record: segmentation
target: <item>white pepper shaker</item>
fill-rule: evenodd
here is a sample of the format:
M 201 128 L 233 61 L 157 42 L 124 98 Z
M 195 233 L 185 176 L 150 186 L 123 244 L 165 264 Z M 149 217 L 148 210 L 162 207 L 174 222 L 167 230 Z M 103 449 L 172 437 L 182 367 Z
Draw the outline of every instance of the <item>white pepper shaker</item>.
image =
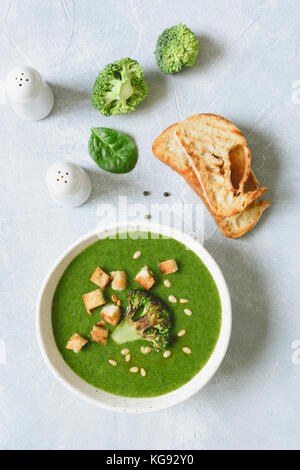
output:
M 54 103 L 54 96 L 52 91 L 48 84 L 44 81 L 38 71 L 31 67 L 27 66 L 21 66 L 10 71 L 5 80 L 5 90 L 11 106 L 17 115 L 24 119 L 31 120 L 40 120 L 46 117 L 52 110 Z
M 85 170 L 73 163 L 67 162 L 63 162 L 61 163 L 56 163 L 48 169 L 46 177 L 46 183 L 50 194 L 53 200 L 63 207 L 76 207 L 82 205 L 89 197 L 91 192 L 92 186 L 90 178 Z

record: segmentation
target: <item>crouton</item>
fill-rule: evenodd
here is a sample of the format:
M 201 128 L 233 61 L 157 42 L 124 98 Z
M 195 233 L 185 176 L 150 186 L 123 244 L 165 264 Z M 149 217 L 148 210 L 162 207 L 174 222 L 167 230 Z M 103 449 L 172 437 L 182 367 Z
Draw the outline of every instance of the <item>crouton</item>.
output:
M 105 300 L 102 291 L 99 289 L 97 289 L 93 291 L 82 295 L 83 301 L 86 309 L 90 316 L 91 314 L 92 316 L 92 311 L 93 309 L 105 304 Z
M 135 281 L 139 283 L 144 289 L 149 290 L 150 290 L 153 285 L 154 285 L 155 281 L 152 271 L 150 270 L 148 266 L 144 266 L 135 277 Z
M 88 341 L 77 333 L 76 333 L 72 335 L 66 346 L 66 349 L 72 350 L 76 353 L 77 353 L 86 345 Z
M 93 342 L 101 344 L 107 344 L 108 330 L 102 325 L 96 324 L 98 325 L 94 325 L 92 330 L 91 333 L 91 338 Z
M 178 272 L 178 266 L 175 260 L 173 259 L 172 259 L 159 263 L 159 267 L 161 271 L 162 274 L 171 274 L 176 272 L 177 270 Z
M 125 287 L 126 289 L 127 281 L 127 277 L 126 272 L 122 271 L 113 271 L 112 273 L 111 271 L 112 281 L 112 285 L 111 285 L 113 290 L 123 290 Z
M 115 327 L 118 323 L 121 315 L 120 307 L 114 304 L 110 304 L 104 306 L 101 312 L 102 317 L 105 321 Z
M 97 267 L 89 280 L 98 286 L 102 289 L 104 289 L 109 282 L 111 278 L 108 274 L 107 274 L 99 267 Z

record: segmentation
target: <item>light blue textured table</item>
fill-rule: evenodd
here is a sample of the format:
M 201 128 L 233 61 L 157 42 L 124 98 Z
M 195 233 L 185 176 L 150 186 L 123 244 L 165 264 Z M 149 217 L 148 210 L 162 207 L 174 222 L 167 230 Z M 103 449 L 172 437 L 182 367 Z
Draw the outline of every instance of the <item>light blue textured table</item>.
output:
M 299 260 L 300 95 L 300 0 L 51 0 L 0 0 L 0 80 L 15 64 L 27 63 L 37 68 L 52 85 L 57 100 L 50 118 L 34 123 L 20 120 L 5 103 L 0 105 L 1 238 L 0 391 L 0 448 L 99 449 L 180 449 L 300 448 L 300 343 Z M 254 232 L 239 240 L 222 239 L 209 216 L 205 214 L 205 246 L 218 262 L 229 284 L 233 306 L 233 332 L 229 351 L 220 369 L 211 382 L 198 394 L 180 406 L 155 414 L 135 416 L 116 414 L 95 408 L 78 399 L 61 386 L 47 369 L 38 350 L 34 322 L 35 303 L 42 280 L 58 256 L 77 238 L 98 225 L 100 204 L 111 202 L 116 205 L 119 195 L 128 194 L 129 202 L 145 202 L 141 194 L 144 189 L 153 192 L 149 202 L 165 202 L 161 192 L 167 190 L 172 193 L 172 202 L 196 202 L 197 198 L 181 178 L 152 157 L 151 142 L 164 128 L 180 119 L 198 112 L 211 112 L 227 116 L 244 131 L 253 153 L 253 167 L 261 183 L 270 187 L 268 198 L 273 204 Z M 143 64 L 151 92 L 148 99 L 133 114 L 109 119 L 99 114 L 90 104 L 91 87 L 98 71 L 109 62 L 128 55 Z M 119 176 L 101 173 L 87 154 L 87 140 L 91 126 L 107 126 L 122 130 L 135 138 L 139 149 L 139 164 L 131 174 Z M 188 24 L 200 39 L 200 54 L 196 66 L 173 77 L 163 76 L 156 67 L 153 51 L 157 36 L 164 28 L 182 21 Z M 93 193 L 88 203 L 77 209 L 61 209 L 49 198 L 44 181 L 46 170 L 54 161 L 71 160 L 88 169 L 93 181 Z

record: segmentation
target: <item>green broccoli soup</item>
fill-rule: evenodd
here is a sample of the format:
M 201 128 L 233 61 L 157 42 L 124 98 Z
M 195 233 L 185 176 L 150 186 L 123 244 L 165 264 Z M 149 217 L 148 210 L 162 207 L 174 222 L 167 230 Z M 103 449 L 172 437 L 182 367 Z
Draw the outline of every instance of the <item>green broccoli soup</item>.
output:
M 218 290 L 212 277 L 198 256 L 176 240 L 145 232 L 130 232 L 116 237 L 99 240 L 80 253 L 69 265 L 60 279 L 54 295 L 52 309 L 52 327 L 57 346 L 62 356 L 71 369 L 84 380 L 95 387 L 116 395 L 131 397 L 153 397 L 175 390 L 193 378 L 204 366 L 213 352 L 219 335 L 221 323 L 221 305 Z M 90 296 L 84 296 L 93 291 L 98 291 Z

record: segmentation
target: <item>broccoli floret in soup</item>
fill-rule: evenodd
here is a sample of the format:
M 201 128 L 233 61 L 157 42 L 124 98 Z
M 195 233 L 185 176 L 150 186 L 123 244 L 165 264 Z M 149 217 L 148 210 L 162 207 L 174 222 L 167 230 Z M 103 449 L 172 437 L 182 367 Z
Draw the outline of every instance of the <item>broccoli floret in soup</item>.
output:
M 165 350 L 169 342 L 170 337 L 171 323 L 170 313 L 167 309 L 158 299 L 148 292 L 141 289 L 130 290 L 128 295 L 129 297 L 129 304 L 124 318 L 112 334 L 111 337 L 116 343 L 121 344 L 127 342 L 138 340 L 145 340 L 151 343 L 152 347 L 156 350 Z

